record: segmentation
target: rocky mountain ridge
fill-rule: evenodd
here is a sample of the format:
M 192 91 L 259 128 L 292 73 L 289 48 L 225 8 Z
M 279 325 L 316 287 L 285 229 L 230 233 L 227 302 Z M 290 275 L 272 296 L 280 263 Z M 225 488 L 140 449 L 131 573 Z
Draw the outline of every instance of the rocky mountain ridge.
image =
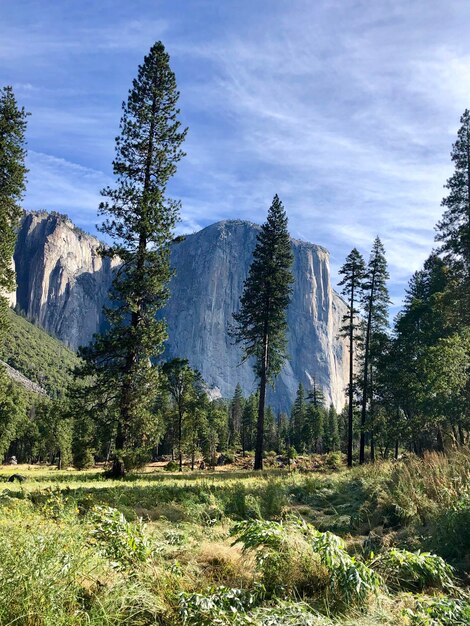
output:
M 259 226 L 248 222 L 235 220 L 215 223 L 194 234 L 176 239 L 172 247 L 171 262 L 176 272 L 170 284 L 171 297 L 163 312 L 167 321 L 169 337 L 164 357 L 187 357 L 191 365 L 200 370 L 214 396 L 231 397 L 238 381 L 247 395 L 257 387 L 249 361 L 241 364 L 241 348 L 233 344 L 228 334 L 233 312 L 238 309 L 239 300 L 251 261 Z M 73 348 L 87 344 L 103 322 L 102 311 L 117 263 L 103 258 L 98 253 L 100 241 L 78 229 L 64 216 L 41 212 L 26 214 L 20 229 L 14 257 L 18 284 L 15 304 L 28 317 Z M 277 410 L 290 410 L 299 381 L 308 389 L 314 378 L 323 388 L 327 399 L 339 409 L 343 406 L 347 375 L 347 356 L 345 340 L 338 336 L 346 305 L 331 287 L 328 252 L 319 245 L 292 239 L 294 258 L 293 270 L 295 279 L 292 300 L 288 310 L 288 345 L 289 357 L 276 383 L 276 391 L 269 391 L 268 402 Z

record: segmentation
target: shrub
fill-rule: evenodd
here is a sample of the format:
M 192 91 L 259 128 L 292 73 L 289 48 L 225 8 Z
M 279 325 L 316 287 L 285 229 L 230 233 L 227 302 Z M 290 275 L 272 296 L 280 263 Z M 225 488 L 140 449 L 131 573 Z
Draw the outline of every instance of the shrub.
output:
M 457 559 L 461 561 L 469 558 L 470 554 L 470 494 L 467 494 L 458 499 L 449 507 L 444 507 L 435 517 L 432 524 L 433 528 L 431 544 L 437 551 L 445 557 L 451 559 Z
M 95 462 L 94 455 L 94 451 L 87 447 L 76 444 L 73 451 L 73 464 L 76 469 L 80 470 L 87 469 L 93 466 Z
M 268 519 L 280 517 L 286 509 L 289 501 L 286 493 L 285 486 L 276 480 L 269 480 L 261 493 L 261 510 L 264 518 L 268 518 Z
M 418 522 L 425 524 L 429 521 L 444 508 L 452 507 L 462 494 L 468 492 L 468 476 L 470 472 L 470 452 L 464 448 L 447 455 L 436 453 L 428 453 L 422 458 L 411 455 L 394 465 L 393 469 L 385 485 L 386 498 L 384 498 L 384 506 L 390 510 L 394 510 L 397 522 L 406 524 Z
M 380 576 L 365 564 L 347 553 L 343 540 L 339 537 L 330 532 L 321 533 L 312 527 L 308 527 L 309 534 L 313 535 L 312 542 L 313 550 L 319 555 L 321 563 L 326 567 L 329 573 L 329 588 L 330 594 L 329 601 L 336 599 L 347 606 L 356 605 L 365 605 L 370 594 L 378 592 L 381 582 Z
M 357 605 L 361 606 L 365 605 L 370 594 L 378 590 L 381 580 L 380 576 L 365 564 L 348 554 L 341 538 L 329 532 L 321 533 L 312 526 L 294 519 L 285 524 L 273 521 L 248 520 L 235 525 L 232 533 L 243 545 L 243 550 L 258 550 L 256 555 L 258 568 L 261 572 L 263 582 L 269 592 L 278 594 L 282 592 L 297 595 L 304 593 L 311 596 L 321 593 L 327 606 L 346 607 Z
M 225 463 L 223 464 L 233 464 L 235 461 L 235 453 L 232 451 L 227 451 L 223 453 Z
M 452 599 L 444 596 L 439 596 L 431 598 L 417 598 L 414 609 L 406 609 L 405 612 L 410 621 L 410 626 L 468 626 L 470 623 L 470 604 L 468 601 Z
M 393 548 L 374 558 L 369 565 L 380 572 L 389 587 L 396 590 L 403 589 L 414 591 L 420 591 L 427 588 L 437 588 L 445 590 L 455 589 L 453 568 L 439 556 L 426 552 L 412 552 Z
M 262 512 L 262 506 L 259 498 L 256 496 L 248 492 L 243 484 L 237 484 L 229 491 L 229 495 L 224 510 L 227 515 L 231 515 L 237 519 L 260 519 L 263 517 Z
M 164 466 L 165 471 L 171 472 L 178 471 L 179 469 L 179 464 L 175 461 L 171 460 Z
M 210 588 L 206 594 L 192 593 L 187 593 L 183 592 L 179 594 L 179 610 L 184 626 L 212 626 L 215 624 L 227 624 L 228 615 L 233 615 L 239 613 L 245 613 L 247 609 L 254 604 L 257 598 L 255 593 L 235 588 L 219 587 Z
M 255 592 L 251 593 L 238 589 L 220 587 L 209 590 L 207 594 L 194 594 L 182 593 L 179 597 L 181 615 L 184 626 L 226 626 L 230 625 L 235 626 L 329 626 L 331 622 L 317 614 L 306 604 L 302 602 L 287 602 L 279 601 L 273 606 L 268 607 L 254 606 L 259 601 L 259 595 Z
M 325 457 L 325 465 L 330 469 L 336 470 L 341 468 L 342 464 L 342 456 L 341 452 L 328 452 Z
M 96 507 L 91 514 L 94 527 L 91 533 L 93 538 L 101 547 L 104 554 L 110 559 L 113 566 L 117 569 L 134 565 L 138 562 L 144 562 L 152 555 L 152 549 L 148 539 L 145 534 L 145 527 L 141 519 L 133 523 L 127 521 L 122 513 L 111 507 Z

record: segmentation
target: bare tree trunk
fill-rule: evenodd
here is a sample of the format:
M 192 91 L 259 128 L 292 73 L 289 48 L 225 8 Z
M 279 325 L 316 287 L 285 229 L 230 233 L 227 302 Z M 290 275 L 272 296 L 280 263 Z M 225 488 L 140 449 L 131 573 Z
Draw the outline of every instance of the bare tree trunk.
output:
M 179 408 L 178 419 L 178 448 L 179 466 L 179 470 L 181 473 L 183 468 L 182 445 L 182 426 L 183 416 L 181 411 Z
M 369 306 L 366 330 L 364 357 L 363 388 L 362 398 L 361 413 L 360 446 L 359 451 L 359 463 L 363 464 L 365 460 L 365 432 L 368 389 L 368 369 L 369 363 L 370 341 L 374 293 L 375 287 L 376 265 L 377 261 L 375 259 L 371 283 L 371 289 L 369 299 Z
M 349 387 L 348 391 L 349 395 L 348 418 L 348 436 L 347 459 L 347 463 L 348 467 L 352 467 L 353 461 L 353 369 L 354 347 L 354 281 L 353 279 L 353 284 L 351 289 L 350 312 L 349 344 Z
M 263 358 L 262 369 L 260 378 L 259 395 L 257 430 L 254 467 L 255 470 L 263 470 L 264 426 L 265 401 L 266 393 L 267 374 L 268 360 L 268 347 L 269 343 L 266 325 L 265 323 L 265 332 L 263 344 Z

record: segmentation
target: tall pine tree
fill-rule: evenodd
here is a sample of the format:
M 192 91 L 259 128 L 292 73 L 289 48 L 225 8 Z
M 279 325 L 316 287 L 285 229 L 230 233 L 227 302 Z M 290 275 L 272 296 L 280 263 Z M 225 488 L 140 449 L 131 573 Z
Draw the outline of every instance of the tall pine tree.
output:
M 113 166 L 117 186 L 101 191 L 107 199 L 100 204 L 100 213 L 106 217 L 101 229 L 113 243 L 103 253 L 122 262 L 115 276 L 111 295 L 113 306 L 105 310 L 110 329 L 95 338 L 93 345 L 81 351 L 86 363 L 83 373 L 93 375 L 98 394 L 107 398 L 107 407 L 115 424 L 115 445 L 112 476 L 121 476 L 133 462 L 132 449 L 148 447 L 149 422 L 158 372 L 151 359 L 161 353 L 166 334 L 166 323 L 155 315 L 164 305 L 168 296 L 168 284 L 170 277 L 169 250 L 173 229 L 178 218 L 180 203 L 166 197 L 166 185 L 176 171 L 177 163 L 184 155 L 181 146 L 186 134 L 178 120 L 178 93 L 174 74 L 169 66 L 169 57 L 160 41 L 153 46 L 139 69 L 123 109 L 120 135 L 116 140 L 116 155 Z
M 27 170 L 25 166 L 26 151 L 25 144 L 25 135 L 28 115 L 23 108 L 18 107 L 12 88 L 8 86 L 0 90 L 0 342 L 6 333 L 8 325 L 7 314 L 9 304 L 5 294 L 15 289 L 15 275 L 12 266 L 12 262 L 18 227 L 22 211 L 20 205 L 25 189 Z
M 466 108 L 460 120 L 461 126 L 451 153 L 451 158 L 455 166 L 454 174 L 447 181 L 446 187 L 449 191 L 448 195 L 443 199 L 441 204 L 445 209 L 443 216 L 437 226 L 436 240 L 442 243 L 441 250 L 447 263 L 452 268 L 455 284 L 452 291 L 457 311 L 457 316 L 454 312 L 455 326 L 470 325 L 470 111 Z
M 234 314 L 235 325 L 232 332 L 236 341 L 242 343 L 244 350 L 244 360 L 254 356 L 254 370 L 259 382 L 259 399 L 254 468 L 258 470 L 263 468 L 264 425 L 266 389 L 268 383 L 274 384 L 275 378 L 279 373 L 286 356 L 287 343 L 286 336 L 287 325 L 286 312 L 291 296 L 293 277 L 291 270 L 293 258 L 287 224 L 287 218 L 283 205 L 276 194 L 268 213 L 267 221 L 262 225 L 253 255 L 253 259 L 240 302 L 240 311 Z
M 348 312 L 343 318 L 342 334 L 349 338 L 349 373 L 348 396 L 348 429 L 347 452 L 347 462 L 349 467 L 352 467 L 353 457 L 353 423 L 354 401 L 354 368 L 355 350 L 356 342 L 361 339 L 360 332 L 360 326 L 359 311 L 357 307 L 360 300 L 363 281 L 365 270 L 365 264 L 362 256 L 355 247 L 348 256 L 345 263 L 339 271 L 339 274 L 343 277 L 339 284 L 343 286 L 342 293 L 346 296 L 348 303 Z
M 8 314 L 9 303 L 7 294 L 15 289 L 15 275 L 12 265 L 12 260 L 21 213 L 20 203 L 25 190 L 27 170 L 25 166 L 26 151 L 25 138 L 27 113 L 23 109 L 18 107 L 12 88 L 8 86 L 0 90 L 0 348 L 9 329 Z M 15 434 L 15 427 L 25 409 L 18 400 L 19 396 L 2 366 L 0 366 L 0 463 Z
M 365 460 L 365 441 L 368 403 L 370 406 L 373 396 L 372 371 L 371 367 L 375 356 L 373 348 L 379 344 L 377 340 L 379 335 L 385 333 L 388 327 L 388 308 L 390 301 L 387 285 L 387 281 L 389 277 L 383 244 L 377 235 L 374 242 L 362 286 L 362 301 L 365 314 L 364 345 L 363 358 L 361 412 L 360 433 L 359 464 L 363 464 Z M 371 456 L 373 456 L 373 429 L 370 424 L 371 444 Z

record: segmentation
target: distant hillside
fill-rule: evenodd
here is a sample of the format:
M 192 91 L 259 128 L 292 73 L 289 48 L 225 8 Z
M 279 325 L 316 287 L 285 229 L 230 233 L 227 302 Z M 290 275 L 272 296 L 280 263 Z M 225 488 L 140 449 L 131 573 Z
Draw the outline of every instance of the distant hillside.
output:
M 0 358 L 13 368 L 44 389 L 50 396 L 55 397 L 60 394 L 70 380 L 70 371 L 78 364 L 79 360 L 76 354 L 68 349 L 63 343 L 49 335 L 43 330 L 10 310 L 9 314 L 11 329 L 6 338 L 4 347 L 0 349 Z

